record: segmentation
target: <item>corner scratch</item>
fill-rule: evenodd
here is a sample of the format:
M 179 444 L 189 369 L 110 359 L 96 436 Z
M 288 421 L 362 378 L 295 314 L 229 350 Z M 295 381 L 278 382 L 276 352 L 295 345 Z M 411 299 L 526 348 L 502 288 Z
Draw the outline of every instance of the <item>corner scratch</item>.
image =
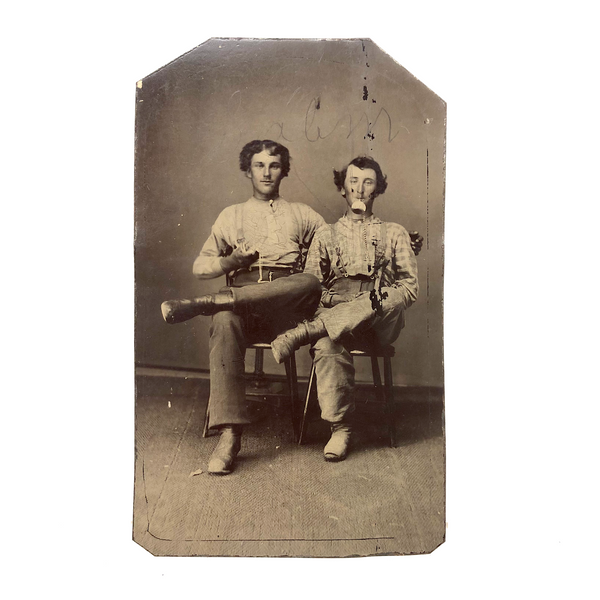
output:
M 286 104 L 286 106 L 288 106 L 293 98 L 296 94 L 301 88 L 302 87 L 298 87 L 293 93 Z

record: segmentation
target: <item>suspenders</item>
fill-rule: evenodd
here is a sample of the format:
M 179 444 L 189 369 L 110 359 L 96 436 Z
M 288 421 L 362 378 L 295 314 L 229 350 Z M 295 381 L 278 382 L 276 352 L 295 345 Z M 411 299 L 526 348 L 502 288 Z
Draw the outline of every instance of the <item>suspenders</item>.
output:
M 246 204 L 235 204 L 235 211 L 236 241 L 238 246 L 242 244 L 246 241 L 245 238 L 243 224 L 243 209 Z M 259 249 L 259 257 L 258 262 L 259 276 L 258 283 L 264 282 L 272 280 L 272 273 L 269 271 L 269 279 L 263 279 L 263 273 L 262 254 Z M 301 213 L 300 215 L 299 210 L 293 203 L 286 206 L 290 209 L 290 214 L 297 224 L 301 222 Z M 301 271 L 303 266 L 303 240 L 299 240 L 299 252 L 298 263 L 295 270 Z M 298 226 L 295 228 L 299 231 L 302 229 Z
M 339 264 L 340 270 L 345 278 L 349 276 L 345 269 L 341 250 L 335 227 L 335 223 L 329 226 L 330 228 L 332 240 L 334 245 Z
M 238 246 L 242 244 L 246 241 L 243 228 L 243 210 L 244 204 L 235 205 L 236 235 L 236 241 Z M 263 283 L 271 280 L 271 273 L 269 273 L 269 279 L 267 280 L 263 279 L 263 272 L 262 255 L 259 249 L 258 265 L 259 273 L 259 277 L 256 283 Z
M 379 236 L 375 235 L 371 237 L 372 242 L 375 247 L 375 257 L 373 271 L 370 277 L 377 282 L 375 287 L 378 289 L 381 288 L 381 281 L 383 273 L 389 261 L 385 259 L 386 237 L 386 227 L 384 222 L 379 222 Z M 340 271 L 345 278 L 350 277 L 345 267 L 343 255 L 336 231 L 335 224 L 331 224 L 330 228 L 332 240 L 338 260 Z
M 243 217 L 242 213 L 244 204 L 236 204 L 235 207 L 236 234 L 236 241 L 238 245 L 242 244 L 245 241 L 243 227 Z

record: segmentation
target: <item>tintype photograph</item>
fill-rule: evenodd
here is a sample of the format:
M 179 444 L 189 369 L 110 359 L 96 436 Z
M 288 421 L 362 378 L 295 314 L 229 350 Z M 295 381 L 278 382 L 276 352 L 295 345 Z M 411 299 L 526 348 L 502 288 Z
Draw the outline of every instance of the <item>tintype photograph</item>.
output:
M 446 105 L 427 85 L 369 39 L 225 39 L 210 39 L 137 82 L 135 140 L 135 355 L 136 359 L 134 541 L 156 556 L 259 556 L 338 557 L 431 553 L 445 540 L 445 451 L 443 347 L 443 259 Z

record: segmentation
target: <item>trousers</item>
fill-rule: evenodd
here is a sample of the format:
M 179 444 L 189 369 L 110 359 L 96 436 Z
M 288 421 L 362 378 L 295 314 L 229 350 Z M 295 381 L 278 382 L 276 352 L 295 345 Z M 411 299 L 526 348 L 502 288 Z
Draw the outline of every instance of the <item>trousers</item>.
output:
M 354 410 L 355 370 L 350 350 L 365 341 L 375 342 L 381 345 L 387 345 L 395 341 L 404 325 L 404 305 L 397 301 L 393 290 L 383 288 L 382 292 L 389 291 L 389 297 L 381 303 L 381 311 L 375 311 L 372 306 L 369 292 L 362 292 L 353 299 L 330 308 L 320 308 L 316 315 L 323 321 L 329 335 L 316 341 L 311 350 L 314 359 L 318 398 L 322 419 L 331 423 L 340 423 Z
M 321 295 L 321 286 L 317 278 L 312 275 L 300 273 L 263 283 L 251 283 L 242 287 L 224 288 L 232 292 L 234 299 L 234 310 L 218 312 L 213 316 L 209 334 L 210 389 L 209 404 L 209 427 L 250 423 L 246 401 L 245 354 L 248 345 L 257 342 L 269 343 L 279 334 L 295 326 L 300 322 L 313 316 L 319 303 Z

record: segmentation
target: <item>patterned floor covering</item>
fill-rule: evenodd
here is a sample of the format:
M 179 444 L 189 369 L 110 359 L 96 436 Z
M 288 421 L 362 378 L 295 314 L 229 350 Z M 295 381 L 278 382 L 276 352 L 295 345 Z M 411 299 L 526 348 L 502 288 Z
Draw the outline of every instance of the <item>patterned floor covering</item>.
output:
M 189 556 L 348 556 L 383 554 L 410 554 L 431 552 L 444 541 L 445 525 L 444 495 L 445 469 L 442 390 L 396 390 L 395 419 L 397 448 L 389 447 L 382 411 L 369 398 L 368 391 L 359 393 L 358 425 L 352 452 L 343 463 L 328 463 L 321 458 L 328 431 L 316 413 L 312 415 L 305 445 L 294 445 L 289 409 L 251 402 L 254 423 L 246 429 L 235 472 L 225 477 L 208 476 L 206 466 L 217 437 L 203 438 L 201 433 L 209 386 L 208 380 L 144 376 L 137 379 L 136 424 L 136 459 L 134 517 L 134 539 L 154 555 Z

